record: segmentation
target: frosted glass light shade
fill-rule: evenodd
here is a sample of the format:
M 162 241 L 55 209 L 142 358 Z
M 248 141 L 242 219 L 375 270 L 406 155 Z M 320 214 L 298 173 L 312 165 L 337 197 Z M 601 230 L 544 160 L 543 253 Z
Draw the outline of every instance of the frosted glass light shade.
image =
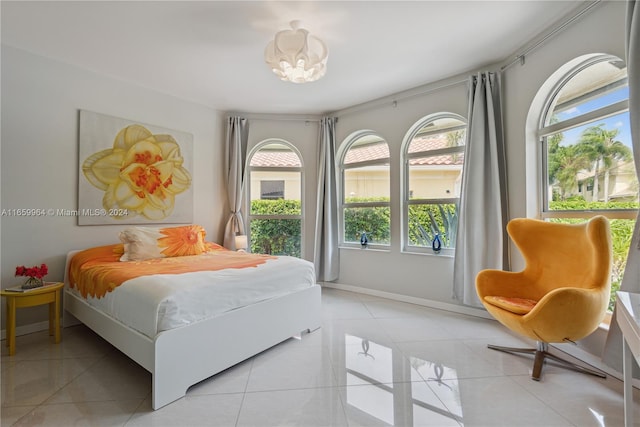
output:
M 269 42 L 265 50 L 265 61 L 275 74 L 282 80 L 297 83 L 311 82 L 317 80 L 325 75 L 328 52 L 325 44 L 318 38 L 310 34 L 307 30 L 300 28 L 297 20 L 290 23 L 292 29 L 278 32 L 275 36 L 273 41 Z
M 236 235 L 235 238 L 235 245 L 237 250 L 243 249 L 247 249 L 248 245 L 247 236 L 245 235 Z

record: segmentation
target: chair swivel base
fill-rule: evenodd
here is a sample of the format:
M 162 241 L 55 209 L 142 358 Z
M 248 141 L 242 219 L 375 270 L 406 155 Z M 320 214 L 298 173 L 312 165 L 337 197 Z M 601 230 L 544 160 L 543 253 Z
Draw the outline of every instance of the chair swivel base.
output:
M 538 348 L 521 348 L 507 347 L 492 345 L 488 345 L 488 348 L 495 350 L 518 355 L 519 354 L 530 354 L 534 355 L 534 364 L 531 378 L 536 381 L 540 380 L 543 364 L 547 358 L 559 363 L 561 367 L 583 373 L 596 376 L 602 378 L 606 378 L 606 375 L 598 371 L 586 368 L 570 361 L 559 357 L 548 352 L 548 343 L 538 342 Z

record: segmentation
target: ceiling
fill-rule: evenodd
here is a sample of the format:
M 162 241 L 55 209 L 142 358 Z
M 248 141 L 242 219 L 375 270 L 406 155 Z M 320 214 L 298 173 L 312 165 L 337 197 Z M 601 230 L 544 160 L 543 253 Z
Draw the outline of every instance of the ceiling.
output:
M 252 113 L 293 114 L 319 114 L 338 110 L 484 67 L 507 59 L 530 40 L 584 3 L 576 1 L 298 1 L 281 2 L 261 1 L 41 1 L 4 1 L 0 2 L 2 43 L 219 110 Z M 280 81 L 267 67 L 263 58 L 264 48 L 278 30 L 288 29 L 288 22 L 299 19 L 302 26 L 325 41 L 329 50 L 326 76 L 314 83 L 298 84 Z

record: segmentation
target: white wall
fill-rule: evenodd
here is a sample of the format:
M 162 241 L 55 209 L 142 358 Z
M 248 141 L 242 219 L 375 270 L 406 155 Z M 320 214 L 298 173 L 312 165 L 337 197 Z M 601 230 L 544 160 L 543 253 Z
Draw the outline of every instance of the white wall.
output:
M 73 209 L 77 208 L 78 150 L 78 109 L 84 109 L 189 132 L 194 135 L 195 222 L 204 225 L 212 239 L 220 241 L 228 210 L 223 181 L 224 114 L 210 109 L 3 46 L 2 55 L 2 208 L 49 206 Z M 467 91 L 464 74 L 401 94 L 396 105 L 393 97 L 336 112 L 338 144 L 354 131 L 368 128 L 376 131 L 389 143 L 391 159 L 391 244 L 388 251 L 341 249 L 341 271 L 338 283 L 367 289 L 453 304 L 452 293 L 453 258 L 440 255 L 400 253 L 400 148 L 405 134 L 416 121 L 429 114 L 446 111 L 467 117 Z M 528 153 L 525 138 L 526 118 L 536 93 L 546 79 L 564 63 L 585 53 L 604 52 L 623 57 L 625 2 L 604 2 L 528 55 L 524 65 L 517 64 L 507 69 L 504 75 L 504 102 L 510 208 L 511 217 L 527 216 L 528 200 L 538 196 L 526 180 L 525 169 Z M 15 265 L 47 262 L 52 268 L 50 279 L 62 279 L 64 255 L 69 249 L 113 242 L 120 228 L 113 226 L 77 227 L 74 218 L 12 218 L 2 217 L 2 284 L 12 280 Z M 316 192 L 318 121 L 249 116 L 249 149 L 267 138 L 283 138 L 300 149 L 305 168 L 304 258 L 311 259 L 313 254 Z M 522 266 L 517 254 L 513 252 L 515 270 Z M 496 70 L 499 64 L 486 69 Z M 30 322 L 23 317 L 19 323 Z
M 1 204 L 2 209 L 32 208 L 77 209 L 78 167 L 78 111 L 82 109 L 192 133 L 194 140 L 193 186 L 194 190 L 194 222 L 204 226 L 211 240 L 220 242 L 223 218 L 228 210 L 226 194 L 223 190 L 223 115 L 217 111 L 41 57 L 2 45 L 1 62 L 2 69 L 1 132 Z M 77 226 L 77 217 L 18 217 L 2 216 L 1 221 L 1 280 L 4 288 L 17 281 L 14 276 L 15 266 L 47 263 L 51 270 L 45 280 L 63 280 L 65 255 L 70 250 L 118 242 L 118 233 L 124 226 Z M 46 319 L 44 307 L 18 311 L 18 326 Z
M 248 115 L 249 126 L 248 145 L 248 153 L 258 144 L 269 139 L 282 139 L 294 145 L 299 151 L 302 158 L 303 174 L 303 229 L 302 258 L 313 261 L 313 248 L 315 236 L 315 218 L 317 183 L 317 159 L 318 151 L 317 147 L 319 126 L 317 118 L 311 116 L 309 121 L 302 118 L 274 118 L 267 116 L 256 116 Z M 248 212 L 248 206 L 244 205 L 244 212 Z
M 401 209 L 400 177 L 402 172 L 400 162 L 402 142 L 406 134 L 417 121 L 430 114 L 442 112 L 450 112 L 466 117 L 467 106 L 465 77 L 462 76 L 424 88 L 415 92 L 427 91 L 427 93 L 399 99 L 395 104 L 393 97 L 368 105 L 364 105 L 335 113 L 339 120 L 336 127 L 338 144 L 342 144 L 349 135 L 358 130 L 369 129 L 374 131 L 388 142 L 390 153 L 391 209 L 391 242 L 389 250 L 356 249 L 342 248 L 340 254 L 340 275 L 337 282 L 343 284 L 379 291 L 401 294 L 407 296 L 451 303 L 453 258 L 442 255 L 401 253 L 401 227 L 400 223 Z M 458 83 L 443 89 L 437 87 L 457 82 Z
M 507 143 L 507 153 L 510 217 L 535 217 L 538 213 L 541 178 L 537 175 L 540 150 L 538 141 L 533 133 L 540 118 L 541 105 L 544 101 L 544 96 L 536 96 L 549 77 L 565 64 L 582 55 L 601 53 L 611 54 L 624 59 L 624 35 L 626 2 L 608 1 L 600 4 L 574 24 L 555 36 L 551 41 L 526 56 L 524 65 L 517 64 L 507 69 L 504 74 L 504 86 L 505 136 Z M 579 347 L 596 356 L 601 356 L 607 330 L 600 329 L 579 343 Z M 517 270 L 523 269 L 524 263 L 517 250 L 512 249 L 512 269 Z M 563 344 L 565 351 L 571 352 L 573 345 Z
M 531 112 L 538 119 L 542 99 L 534 99 L 541 88 L 553 73 L 568 62 L 582 55 L 598 53 L 612 54 L 624 59 L 625 2 L 603 2 L 566 30 L 558 34 L 548 43 L 527 55 L 524 65 L 517 64 L 507 69 L 504 74 L 505 90 L 504 104 L 505 118 L 505 135 L 507 143 L 507 153 L 510 212 L 511 217 L 534 216 L 539 210 L 540 178 L 536 176 L 539 147 L 532 132 L 535 125 L 526 121 Z M 523 262 L 516 256 L 514 260 L 515 267 L 521 268 Z
M 389 142 L 391 157 L 391 223 L 392 242 L 389 251 L 376 251 L 356 249 L 342 249 L 340 257 L 341 267 L 338 283 L 374 290 L 448 303 L 456 303 L 452 298 L 453 259 L 439 255 L 404 254 L 400 252 L 400 153 L 402 138 L 414 122 L 428 114 L 446 110 L 467 117 L 467 89 L 465 83 L 451 86 L 452 82 L 464 80 L 465 75 L 424 87 L 427 93 L 403 100 L 399 95 L 397 105 L 393 103 L 394 97 L 377 102 L 338 112 L 337 138 L 340 143 L 352 132 L 363 129 L 373 129 Z M 525 122 L 535 94 L 550 75 L 564 63 L 585 53 L 604 52 L 623 57 L 624 41 L 623 37 L 625 2 L 604 2 L 528 55 L 524 65 L 517 64 L 507 68 L 504 74 L 504 90 L 505 134 L 507 153 L 510 214 L 511 218 L 526 216 L 527 197 L 536 199 L 538 193 L 525 181 Z M 517 251 L 512 250 L 515 271 L 523 267 Z M 501 63 L 485 69 L 496 71 Z M 445 86 L 440 90 L 428 90 Z

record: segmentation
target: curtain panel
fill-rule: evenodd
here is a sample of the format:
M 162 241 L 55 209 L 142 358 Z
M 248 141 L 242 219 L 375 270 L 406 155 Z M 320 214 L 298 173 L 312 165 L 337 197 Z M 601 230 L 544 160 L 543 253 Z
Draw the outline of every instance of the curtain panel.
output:
M 324 118 L 320 121 L 319 138 L 318 173 L 316 215 L 314 257 L 317 281 L 330 281 L 337 280 L 339 275 L 338 223 L 338 208 L 336 174 L 336 162 L 335 158 L 336 148 L 335 126 L 337 118 Z
M 476 275 L 483 269 L 497 269 L 504 270 L 509 268 L 508 241 L 506 226 L 508 219 L 505 153 L 501 96 L 501 74 L 492 72 L 485 72 L 469 77 L 469 103 L 464 166 L 459 210 L 458 231 L 454 264 L 454 298 L 466 305 L 477 307 L 483 307 L 476 294 L 475 283 Z
M 244 222 L 241 211 L 244 192 L 244 184 L 246 155 L 248 140 L 248 124 L 247 119 L 239 117 L 229 117 L 227 123 L 226 135 L 225 168 L 227 180 L 227 189 L 228 201 L 230 209 L 230 215 L 225 228 L 223 246 L 228 249 L 232 250 L 236 250 L 235 237 L 238 234 L 246 234 Z
M 629 92 L 629 116 L 634 159 L 639 180 L 640 180 L 640 5 L 635 1 L 628 1 L 626 17 L 626 58 Z M 629 251 L 621 288 L 622 291 L 640 293 L 640 214 L 636 219 L 635 227 Z M 622 334 L 616 320 L 614 311 L 604 351 L 603 359 L 605 363 L 622 373 Z M 634 376 L 640 376 L 637 366 L 634 370 Z

